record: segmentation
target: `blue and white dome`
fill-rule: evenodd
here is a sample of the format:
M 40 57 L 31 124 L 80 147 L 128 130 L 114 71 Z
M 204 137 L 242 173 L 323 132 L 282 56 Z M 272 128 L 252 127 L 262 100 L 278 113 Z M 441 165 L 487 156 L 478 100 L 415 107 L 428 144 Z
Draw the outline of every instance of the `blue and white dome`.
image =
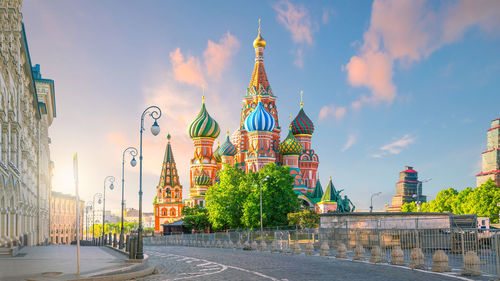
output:
M 265 131 L 272 132 L 275 127 L 275 120 L 273 116 L 267 111 L 265 109 L 262 103 L 263 102 L 259 102 L 255 109 L 249 114 L 245 120 L 244 125 L 248 132 L 259 131 Z

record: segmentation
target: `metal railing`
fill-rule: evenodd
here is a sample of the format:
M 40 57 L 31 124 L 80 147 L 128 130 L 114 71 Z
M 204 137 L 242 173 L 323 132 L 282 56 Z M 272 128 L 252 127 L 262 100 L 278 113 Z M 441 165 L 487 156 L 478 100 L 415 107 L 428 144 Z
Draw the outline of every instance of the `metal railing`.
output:
M 155 245 L 178 245 L 198 247 L 210 247 L 269 250 L 284 253 L 308 253 L 314 255 L 320 253 L 325 243 L 329 246 L 326 255 L 337 256 L 339 244 L 343 244 L 347 250 L 347 258 L 352 259 L 355 255 L 354 248 L 362 246 L 366 252 L 363 259 L 370 259 L 372 248 L 380 249 L 381 255 L 379 262 L 390 263 L 392 258 L 391 254 L 394 249 L 402 249 L 404 264 L 412 264 L 411 253 L 413 249 L 420 249 L 424 257 L 422 267 L 430 270 L 433 265 L 433 257 L 437 250 L 443 251 L 448 257 L 448 264 L 452 270 L 464 270 L 464 267 L 470 267 L 469 262 L 464 262 L 464 258 L 472 252 L 478 257 L 477 273 L 500 277 L 500 231 L 494 230 L 447 228 L 441 229 L 356 229 L 340 228 L 318 228 L 314 229 L 268 230 L 262 231 L 237 231 L 209 233 L 181 234 L 175 234 L 164 236 L 144 237 L 144 245 L 150 246 Z M 265 241 L 265 249 L 261 248 L 262 240 Z

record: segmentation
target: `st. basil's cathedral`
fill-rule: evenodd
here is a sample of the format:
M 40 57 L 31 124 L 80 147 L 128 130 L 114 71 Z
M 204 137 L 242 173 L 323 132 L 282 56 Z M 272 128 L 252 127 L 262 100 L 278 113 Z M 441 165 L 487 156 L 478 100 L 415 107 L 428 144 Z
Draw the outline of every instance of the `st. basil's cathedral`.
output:
M 198 205 L 202 207 L 206 206 L 205 195 L 207 189 L 218 181 L 217 172 L 223 168 L 223 164 L 241 168 L 247 172 L 255 172 L 262 168 L 269 163 L 289 166 L 291 174 L 294 178 L 294 190 L 302 201 L 303 205 L 314 209 L 320 213 L 337 210 L 337 193 L 331 179 L 324 193 L 317 176 L 319 158 L 312 147 L 311 141 L 314 130 L 314 125 L 303 109 L 303 103 L 301 99 L 299 112 L 289 125 L 287 137 L 280 143 L 281 128 L 278 121 L 278 112 L 276 104 L 276 97 L 273 93 L 264 68 L 264 51 L 266 43 L 261 34 L 261 30 L 259 26 L 258 35 L 253 44 L 255 51 L 255 64 L 248 88 L 244 97 L 239 128 L 230 137 L 228 132 L 224 143 L 214 148 L 214 143 L 220 133 L 220 128 L 216 120 L 211 117 L 207 110 L 204 96 L 202 102 L 201 109 L 189 128 L 189 135 L 194 145 L 194 155 L 190 162 L 190 191 L 189 198 L 182 203 L 182 188 L 180 184 L 171 148 L 169 137 L 160 179 L 155 200 L 155 229 L 159 231 L 159 225 L 172 222 L 182 218 L 181 209 L 183 204 L 191 207 Z

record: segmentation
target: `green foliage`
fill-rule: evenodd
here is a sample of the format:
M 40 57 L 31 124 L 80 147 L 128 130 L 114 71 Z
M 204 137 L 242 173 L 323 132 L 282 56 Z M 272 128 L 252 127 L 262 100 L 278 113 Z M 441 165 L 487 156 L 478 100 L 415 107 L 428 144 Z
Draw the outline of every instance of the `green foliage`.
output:
M 120 233 L 121 226 L 121 222 L 117 222 L 119 223 L 106 223 L 105 226 L 105 232 L 108 233 Z M 93 225 L 89 225 L 88 228 L 88 235 L 91 237 L 95 228 L 95 237 L 99 237 L 101 235 L 102 231 L 102 224 L 97 224 Z M 124 222 L 124 233 L 129 235 L 132 230 L 136 230 L 138 227 L 138 222 L 134 222 L 130 223 L 128 222 Z
M 498 223 L 498 214 L 500 210 L 500 207 L 497 206 L 497 202 L 500 202 L 500 189 L 493 180 L 489 180 L 480 186 L 475 188 L 468 187 L 460 192 L 452 188 L 449 188 L 441 191 L 437 194 L 436 198 L 427 203 L 422 203 L 421 205 L 420 212 L 448 212 L 460 215 L 469 214 L 475 214 L 481 217 L 489 217 L 492 223 Z M 403 212 L 415 212 L 417 209 L 415 202 L 403 204 L 402 209 Z
M 213 228 L 217 230 L 231 228 L 241 228 L 242 226 L 241 220 L 243 209 L 242 207 L 248 195 L 249 188 L 246 185 L 245 179 L 246 175 L 241 169 L 232 167 L 225 165 L 223 170 L 219 171 L 220 183 L 217 183 L 208 189 L 205 197 L 207 202 L 207 207 L 209 218 Z
M 320 220 L 319 214 L 311 210 L 305 210 L 300 212 L 294 213 L 290 213 L 287 215 L 289 223 L 289 225 L 297 225 L 301 228 L 315 228 L 319 226 Z
M 293 190 L 293 180 L 288 167 L 278 167 L 275 163 L 270 163 L 261 169 L 256 173 L 251 172 L 247 174 L 238 168 L 226 166 L 219 172 L 220 182 L 210 187 L 207 192 L 206 197 L 208 214 L 209 220 L 213 228 L 217 230 L 235 228 L 255 228 L 260 226 L 260 187 L 262 187 L 263 225 L 269 227 L 284 225 L 288 224 L 287 217 L 288 213 L 297 211 L 299 207 L 298 195 Z M 263 180 L 268 176 L 267 180 Z
M 208 212 L 206 208 L 203 208 L 197 205 L 198 206 L 192 207 L 184 206 L 183 208 L 184 222 L 184 226 L 190 231 L 194 230 L 199 231 L 203 231 L 207 228 L 210 227 L 210 223 L 208 219 Z

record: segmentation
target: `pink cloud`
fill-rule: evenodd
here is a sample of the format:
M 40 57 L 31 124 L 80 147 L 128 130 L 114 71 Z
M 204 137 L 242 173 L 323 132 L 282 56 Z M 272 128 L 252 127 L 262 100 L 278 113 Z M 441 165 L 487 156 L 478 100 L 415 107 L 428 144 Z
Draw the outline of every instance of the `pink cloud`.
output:
M 390 104 L 397 94 L 393 79 L 395 62 L 407 66 L 426 58 L 433 52 L 445 45 L 452 43 L 462 38 L 463 34 L 472 27 L 477 26 L 482 30 L 491 33 L 500 30 L 500 5 L 494 1 L 483 1 L 479 4 L 475 1 L 463 0 L 440 6 L 436 9 L 433 4 L 423 0 L 400 0 L 396 1 L 382 0 L 375 0 L 372 9 L 370 26 L 363 36 L 363 42 L 357 54 L 352 57 L 346 65 L 348 83 L 356 87 L 365 87 L 371 90 L 371 101 L 375 103 L 382 101 Z M 353 102 L 353 107 L 359 108 L 363 102 Z
M 205 84 L 205 81 L 200 62 L 196 57 L 190 56 L 185 60 L 180 48 L 177 48 L 176 50 L 170 53 L 170 57 L 173 70 L 175 78 L 178 81 L 190 84 L 201 86 Z
M 323 107 L 322 107 L 319 114 L 319 119 L 322 120 L 327 118 L 331 116 L 332 117 L 333 117 L 337 120 L 341 120 L 344 116 L 346 113 L 346 108 L 344 107 L 338 107 L 334 105 L 328 105 Z
M 125 135 L 123 133 L 114 131 L 115 132 L 111 132 L 106 135 L 107 140 L 113 145 L 115 146 L 122 147 L 126 145 L 127 145 L 127 139 Z
M 313 44 L 313 36 L 314 31 L 310 16 L 308 10 L 302 5 L 294 5 L 288 1 L 284 0 L 279 2 L 274 5 L 274 8 L 278 14 L 277 17 L 278 21 L 285 26 L 286 29 L 290 32 L 292 36 L 292 40 L 296 43 L 302 43 Z
M 209 41 L 206 49 L 203 54 L 205 62 L 206 70 L 207 75 L 217 80 L 221 79 L 222 72 L 226 69 L 230 62 L 231 57 L 236 53 L 240 46 L 240 43 L 236 37 L 235 37 L 228 32 L 220 40 L 218 44 L 210 40 Z

